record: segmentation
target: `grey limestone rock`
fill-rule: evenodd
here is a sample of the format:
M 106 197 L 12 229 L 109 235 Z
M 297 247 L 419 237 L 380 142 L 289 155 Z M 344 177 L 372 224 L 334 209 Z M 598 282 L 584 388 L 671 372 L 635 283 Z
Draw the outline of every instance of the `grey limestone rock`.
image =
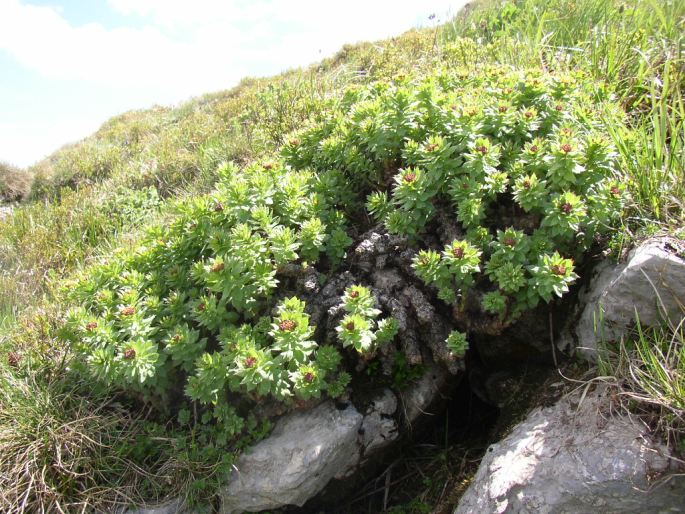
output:
M 391 390 L 387 389 L 383 389 L 372 401 L 363 420 L 362 427 L 362 449 L 364 456 L 370 455 L 376 451 L 386 447 L 399 437 L 398 425 L 394 415 L 397 409 L 397 398 Z
M 222 513 L 255 512 L 287 505 L 301 505 L 323 489 L 332 478 L 343 476 L 359 462 L 358 433 L 362 423 L 362 415 L 350 405 L 344 410 L 337 409 L 333 403 L 328 401 L 308 411 L 291 413 L 278 421 L 271 435 L 243 454 L 239 459 L 228 485 L 221 490 Z
M 664 236 L 647 241 L 632 251 L 624 264 L 616 265 L 604 263 L 599 266 L 590 284 L 580 295 L 578 318 L 570 321 L 568 329 L 560 341 L 561 348 L 577 346 L 580 353 L 590 360 L 595 360 L 598 344 L 602 341 L 618 340 L 627 334 L 635 324 L 636 312 L 642 326 L 653 326 L 659 323 L 670 322 L 677 324 L 685 313 L 685 244 L 675 239 Z
M 13 207 L 9 206 L 0 205 L 0 220 L 11 215 L 13 211 Z
M 553 514 L 577 513 L 629 514 L 685 511 L 685 476 L 673 474 L 675 461 L 670 458 L 667 447 L 651 440 L 645 433 L 644 427 L 625 415 L 611 412 L 611 400 L 604 391 L 594 391 L 583 398 L 579 392 L 565 398 L 552 407 L 535 410 L 504 439 L 489 448 L 473 481 L 458 505 L 455 514 L 485 514 L 520 513 Z
M 410 386 L 400 397 L 404 417 L 410 425 L 421 415 L 427 413 L 427 410 L 440 394 L 448 382 L 450 376 L 449 372 L 439 365 L 431 364 L 427 369 L 423 376 L 415 383 Z
M 398 408 L 410 424 L 430 407 L 445 386 L 450 376 L 449 372 L 437 365 L 432 365 L 420 380 L 407 389 L 400 400 L 387 387 L 372 396 L 363 416 L 350 404 L 343 410 L 338 409 L 332 401 L 327 401 L 310 410 L 290 413 L 279 420 L 270 436 L 241 455 L 227 484 L 220 492 L 223 514 L 234 514 L 240 512 L 256 512 L 291 505 L 300 506 L 320 492 L 333 479 L 347 477 L 380 450 L 387 447 L 400 437 Z

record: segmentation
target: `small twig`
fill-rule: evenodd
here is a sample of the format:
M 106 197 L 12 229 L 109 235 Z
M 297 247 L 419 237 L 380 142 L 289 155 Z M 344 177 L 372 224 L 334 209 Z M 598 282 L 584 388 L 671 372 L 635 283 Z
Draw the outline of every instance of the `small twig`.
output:
M 383 502 L 383 511 L 387 511 L 387 506 L 390 488 L 391 483 L 392 465 L 388 468 L 385 479 L 385 488 Z
M 551 344 L 553 360 L 555 368 L 559 368 L 557 359 L 554 339 L 553 330 L 553 319 L 552 312 L 550 309 L 549 314 L 549 328 L 550 344 Z

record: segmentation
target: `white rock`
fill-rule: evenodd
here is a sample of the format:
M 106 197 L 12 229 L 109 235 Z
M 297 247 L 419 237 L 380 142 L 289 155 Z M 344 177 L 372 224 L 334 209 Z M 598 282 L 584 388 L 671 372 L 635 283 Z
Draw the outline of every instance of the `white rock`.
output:
M 388 389 L 384 389 L 380 394 L 373 399 L 364 418 L 362 425 L 362 435 L 363 454 L 366 456 L 389 445 L 399 437 L 399 434 L 397 422 L 393 415 L 397 409 L 397 397 Z
M 344 476 L 360 459 L 359 432 L 362 422 L 362 415 L 351 406 L 339 411 L 332 402 L 328 401 L 308 411 L 291 413 L 278 421 L 271 435 L 240 456 L 228 485 L 221 490 L 222 513 L 254 512 L 289 505 L 301 506 L 309 499 L 321 491 L 332 478 Z
M 0 220 L 11 215 L 13 211 L 13 207 L 9 206 L 0 205 Z
M 578 350 L 588 359 L 595 360 L 598 344 L 602 341 L 618 340 L 629 332 L 634 324 L 637 312 L 642 326 L 652 326 L 668 320 L 677 324 L 683 316 L 685 305 L 685 246 L 672 238 L 661 237 L 649 240 L 631 252 L 626 263 L 618 266 L 604 264 L 599 267 L 588 288 L 580 294 L 580 314 L 577 322 L 571 321 L 571 327 L 560 343 L 564 347 L 575 346 L 574 341 L 579 341 Z
M 440 394 L 441 390 L 445 388 L 450 376 L 449 372 L 440 366 L 432 364 L 420 379 L 405 390 L 401 396 L 402 411 L 406 420 L 411 424 L 420 416 L 427 413 L 426 411 Z
M 610 412 L 611 401 L 600 392 L 592 392 L 581 402 L 579 393 L 563 399 L 553 407 L 535 410 L 503 440 L 489 448 L 472 483 L 460 501 L 454 514 L 534 513 L 538 514 L 615 513 L 629 514 L 685 511 L 685 477 L 674 476 L 651 490 L 648 477 L 672 471 L 673 465 L 666 448 L 649 440 L 644 434 L 643 427 L 624 415 Z

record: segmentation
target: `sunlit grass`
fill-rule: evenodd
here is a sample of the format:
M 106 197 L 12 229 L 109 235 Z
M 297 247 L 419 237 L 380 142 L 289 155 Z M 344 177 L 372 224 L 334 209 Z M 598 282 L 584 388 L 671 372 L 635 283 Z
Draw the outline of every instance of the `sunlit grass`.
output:
M 66 382 L 58 361 L 63 356 L 48 334 L 55 329 L 31 308 L 51 307 L 46 317 L 56 322 L 59 308 L 53 287 L 97 255 L 104 255 L 163 214 L 156 209 L 140 208 L 139 215 L 120 216 L 119 199 L 152 186 L 163 199 L 208 192 L 216 180 L 215 170 L 222 161 L 244 164 L 276 150 L 289 132 L 325 114 L 328 101 L 339 97 L 348 85 L 392 80 L 399 74 L 420 74 L 458 65 L 476 74 L 485 61 L 521 68 L 541 66 L 548 70 L 581 70 L 612 91 L 624 109 L 629 129 L 608 126 L 621 163 L 619 179 L 627 185 L 631 198 L 623 220 L 626 234 L 682 228 L 685 216 L 685 102 L 682 95 L 685 78 L 685 2 L 678 0 L 521 0 L 514 2 L 482 1 L 437 30 L 413 31 L 389 41 L 346 46 L 333 57 L 305 70 L 295 70 L 267 79 L 247 79 L 232 90 L 205 95 L 178 107 L 134 111 L 114 118 L 84 142 L 64 148 L 32 168 L 28 174 L 18 175 L 23 197 L 28 191 L 33 175 L 32 201 L 22 204 L 0 223 L 0 510 L 10 513 L 91 509 L 135 488 L 141 479 L 113 450 L 116 441 L 141 429 L 124 409 L 106 408 L 108 400 L 91 398 L 80 388 Z M 657 410 L 670 433 L 680 433 L 685 405 L 685 348 L 682 325 L 655 331 L 639 330 L 633 343 L 625 341 L 608 371 L 626 382 L 629 397 Z M 18 349 L 20 356 L 32 351 L 52 366 L 27 368 L 25 375 L 8 366 L 8 352 Z M 111 489 L 113 475 L 123 489 Z M 45 369 L 51 369 L 55 379 L 46 380 Z M 0 194 L 9 190 L 0 180 Z
M 632 336 L 627 337 L 615 346 L 608 347 L 600 354 L 599 371 L 601 376 L 608 377 L 618 390 L 620 395 L 627 400 L 628 407 L 639 413 L 649 412 L 656 413 L 656 428 L 664 433 L 669 443 L 679 446 L 682 451 L 685 447 L 685 316 L 677 323 L 662 327 L 645 328 L 638 322 Z M 654 419 L 653 414 L 646 417 Z

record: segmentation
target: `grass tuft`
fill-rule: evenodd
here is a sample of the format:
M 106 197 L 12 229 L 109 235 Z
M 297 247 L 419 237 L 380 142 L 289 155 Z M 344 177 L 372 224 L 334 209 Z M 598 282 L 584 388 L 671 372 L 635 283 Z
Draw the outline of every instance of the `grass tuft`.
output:
M 16 202 L 21 200 L 27 196 L 30 190 L 32 178 L 31 174 L 24 170 L 20 169 L 5 162 L 0 161 L 0 203 L 5 202 Z
M 664 435 L 667 442 L 676 450 L 685 452 L 685 316 L 676 326 L 646 328 L 637 322 L 633 335 L 619 342 L 613 350 L 603 353 L 598 366 L 601 375 L 611 378 L 629 409 L 642 415 L 643 419 L 647 420 L 654 430 Z
M 118 442 L 135 436 L 136 423 L 121 407 L 106 401 L 89 401 L 75 385 L 70 385 L 61 380 L 44 382 L 37 373 L 23 373 L 11 367 L 22 366 L 11 358 L 0 366 L 0 512 L 61 513 L 107 510 L 140 498 L 136 491 L 136 484 L 149 477 L 146 472 L 112 450 Z

